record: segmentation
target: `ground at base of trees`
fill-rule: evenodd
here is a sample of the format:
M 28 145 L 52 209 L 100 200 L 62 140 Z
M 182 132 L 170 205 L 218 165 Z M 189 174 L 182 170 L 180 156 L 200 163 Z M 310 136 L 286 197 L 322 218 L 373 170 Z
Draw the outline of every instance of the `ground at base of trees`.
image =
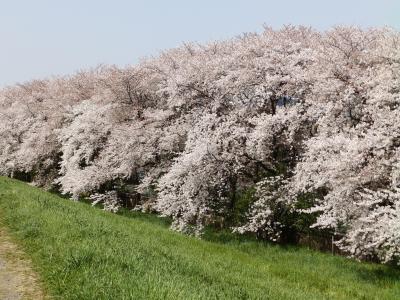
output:
M 139 213 L 127 212 L 112 214 L 86 204 L 67 200 L 15 180 L 0 177 L 0 221 L 9 228 L 10 233 L 32 259 L 32 263 L 52 296 L 64 299 L 400 299 L 400 271 L 389 266 L 367 263 L 360 263 L 353 260 L 314 251 L 299 247 L 283 247 L 245 239 L 239 236 L 209 236 L 202 240 L 171 231 L 163 219 Z

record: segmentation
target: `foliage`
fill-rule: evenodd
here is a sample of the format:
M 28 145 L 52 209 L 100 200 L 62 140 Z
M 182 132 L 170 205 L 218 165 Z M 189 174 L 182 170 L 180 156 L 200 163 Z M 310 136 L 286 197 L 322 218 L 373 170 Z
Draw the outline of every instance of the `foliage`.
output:
M 122 69 L 112 66 L 103 66 L 67 77 L 33 81 L 0 90 L 0 173 L 7 176 L 31 179 L 37 185 L 55 188 L 75 199 L 99 194 L 112 193 L 115 182 L 124 182 L 136 189 L 119 200 L 122 207 L 125 200 L 136 204 L 138 209 L 153 211 L 172 218 L 174 229 L 201 235 L 205 226 L 220 224 L 232 227 L 241 232 L 255 232 L 271 240 L 282 240 L 282 234 L 298 227 L 308 213 L 317 219 L 308 227 L 340 236 L 337 244 L 343 251 L 358 258 L 378 259 L 385 262 L 398 260 L 400 255 L 399 207 L 400 167 L 400 34 L 389 28 L 364 30 L 351 27 L 338 27 L 325 32 L 318 32 L 309 28 L 287 26 L 277 31 L 267 27 L 261 34 L 246 34 L 233 39 L 204 45 L 188 44 L 162 53 L 159 57 L 148 59 L 135 66 Z M 236 218 L 240 191 L 257 189 L 248 212 Z M 310 208 L 298 205 L 304 194 L 318 195 Z

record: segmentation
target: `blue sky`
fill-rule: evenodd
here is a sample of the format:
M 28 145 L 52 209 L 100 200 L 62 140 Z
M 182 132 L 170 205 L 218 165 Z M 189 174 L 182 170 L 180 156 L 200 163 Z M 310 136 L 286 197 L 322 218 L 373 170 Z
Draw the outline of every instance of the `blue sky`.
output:
M 157 55 L 161 50 L 181 45 L 185 41 L 201 42 L 232 37 L 245 32 L 261 31 L 264 24 L 278 28 L 285 24 L 304 24 L 323 30 L 335 25 L 346 24 L 365 27 L 386 25 L 400 29 L 400 0 L 297 0 L 262 1 L 258 0 L 201 0 L 196 1 L 182 0 L 144 0 L 140 1 L 108 0 L 0 0 L 0 86 L 11 84 L 37 78 L 66 74 L 102 63 L 121 65 L 133 64 L 143 57 Z

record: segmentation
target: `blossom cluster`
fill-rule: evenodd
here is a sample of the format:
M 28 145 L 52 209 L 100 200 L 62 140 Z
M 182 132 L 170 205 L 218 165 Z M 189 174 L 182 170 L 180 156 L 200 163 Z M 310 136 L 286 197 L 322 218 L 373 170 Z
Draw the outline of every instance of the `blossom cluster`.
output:
M 0 90 L 0 174 L 31 181 L 37 185 L 55 189 L 75 199 L 87 198 L 113 212 L 122 206 L 140 207 L 173 218 L 173 229 L 200 235 L 205 226 L 223 226 L 242 233 L 251 232 L 274 241 L 279 241 L 302 224 L 311 230 L 328 232 L 336 237 L 337 246 L 350 255 L 364 259 L 378 259 L 385 262 L 400 259 L 400 33 L 390 28 L 364 30 L 351 27 L 337 27 L 325 32 L 318 32 L 310 28 L 287 26 L 277 31 L 267 27 L 261 34 L 246 34 L 229 40 L 209 43 L 205 45 L 187 44 L 130 67 L 101 66 L 69 76 L 27 82 Z

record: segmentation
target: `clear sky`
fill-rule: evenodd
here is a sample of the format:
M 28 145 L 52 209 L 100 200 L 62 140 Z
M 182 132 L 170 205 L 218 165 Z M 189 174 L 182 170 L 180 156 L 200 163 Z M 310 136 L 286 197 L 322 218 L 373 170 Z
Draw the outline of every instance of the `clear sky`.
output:
M 400 30 L 400 0 L 263 0 L 141 0 L 108 0 L 0 0 L 0 86 L 21 82 L 32 79 L 72 73 L 77 70 L 94 66 L 100 63 L 121 65 L 133 64 L 143 57 L 157 55 L 161 50 L 178 46 L 187 41 L 201 42 L 232 37 L 245 32 L 261 31 L 263 24 L 278 28 L 285 24 L 298 24 L 309 25 L 320 30 L 339 24 L 358 25 L 364 27 L 388 25 Z

